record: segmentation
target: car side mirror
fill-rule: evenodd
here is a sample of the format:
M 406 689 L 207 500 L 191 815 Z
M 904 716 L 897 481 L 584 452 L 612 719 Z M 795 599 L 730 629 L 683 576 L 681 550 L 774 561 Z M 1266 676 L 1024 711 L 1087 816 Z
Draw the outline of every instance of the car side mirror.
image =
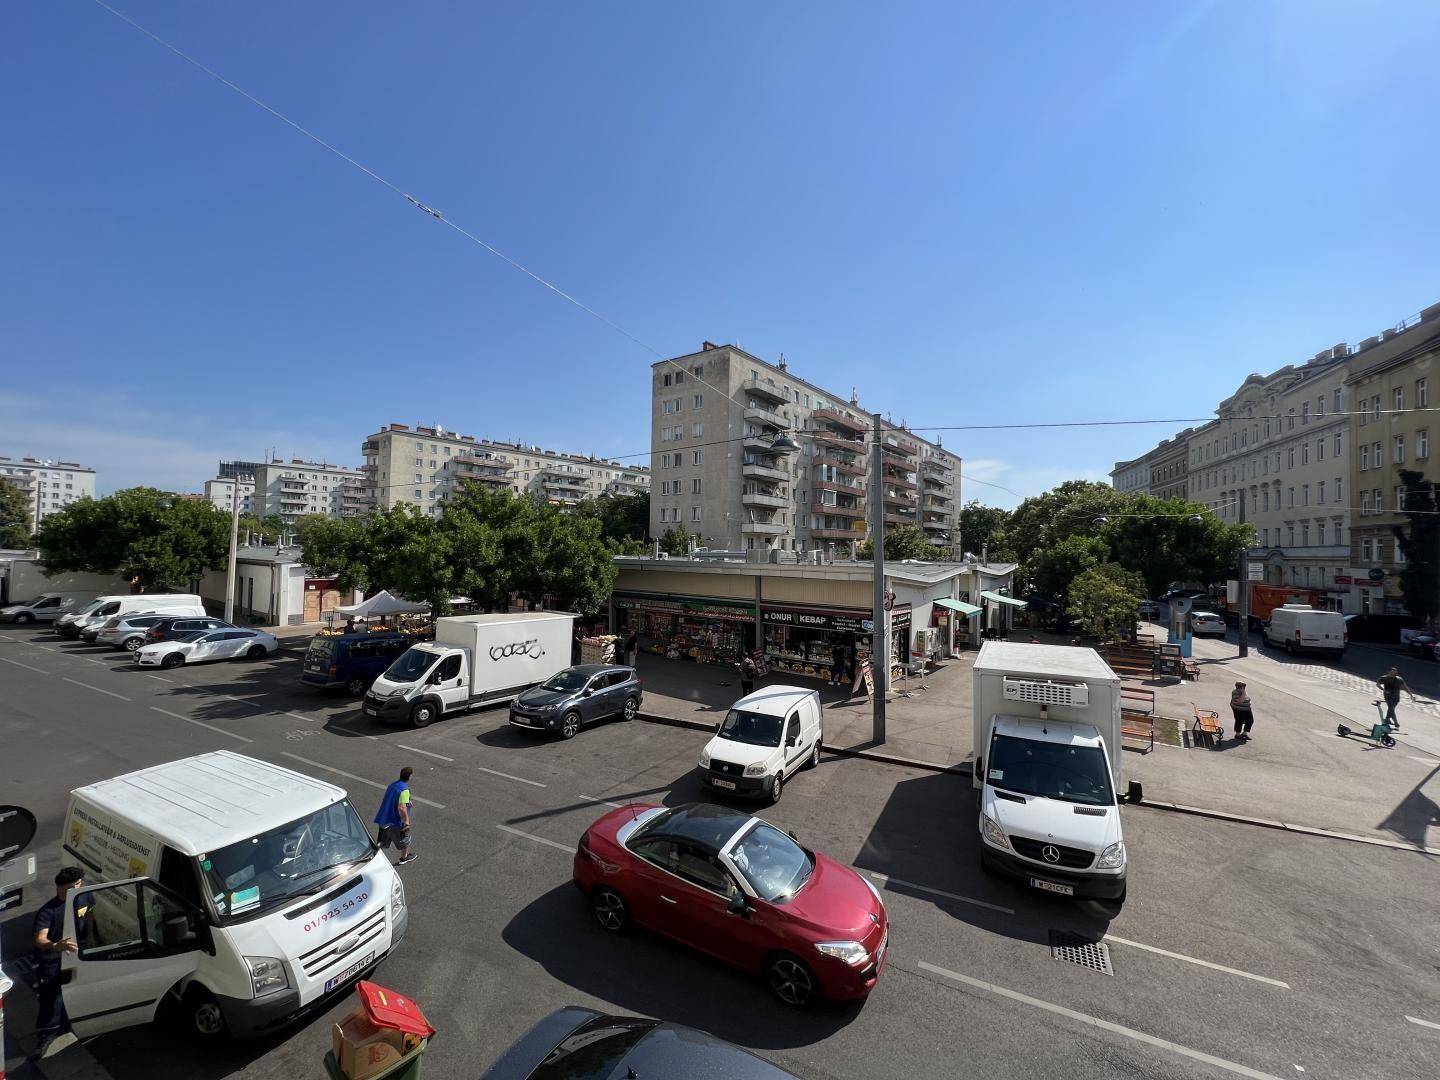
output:
M 582 692 L 582 697 L 588 697 L 592 695 L 593 691 L 591 687 L 587 686 Z
M 1133 804 L 1140 804 L 1143 800 L 1143 785 L 1138 781 L 1129 781 L 1128 786 L 1126 801 Z
M 727 914 L 748 919 L 751 910 L 747 897 L 742 893 L 737 895 L 731 900 L 727 906 Z
M 786 747 L 798 745 L 798 735 L 791 734 L 793 735 L 788 736 L 786 740 Z
M 182 948 L 190 946 L 196 942 L 197 936 L 190 917 L 184 913 L 167 916 L 162 925 L 162 935 L 163 943 L 166 948 Z

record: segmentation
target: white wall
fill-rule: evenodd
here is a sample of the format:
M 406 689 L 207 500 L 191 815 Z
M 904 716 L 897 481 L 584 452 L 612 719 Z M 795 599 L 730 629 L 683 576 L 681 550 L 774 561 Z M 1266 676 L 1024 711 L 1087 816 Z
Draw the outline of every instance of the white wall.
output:
M 93 591 L 95 595 L 127 594 L 132 591 L 130 583 L 121 576 L 85 573 L 63 573 L 48 575 L 42 570 L 37 559 L 33 557 L 16 557 L 6 561 L 0 561 L 0 573 L 7 577 L 5 596 L 8 602 L 31 599 L 45 592 L 76 591 Z

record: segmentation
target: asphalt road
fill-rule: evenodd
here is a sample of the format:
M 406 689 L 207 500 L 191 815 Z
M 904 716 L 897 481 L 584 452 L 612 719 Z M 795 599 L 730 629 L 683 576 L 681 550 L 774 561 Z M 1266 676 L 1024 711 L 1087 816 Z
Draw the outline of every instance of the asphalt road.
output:
M 893 919 L 891 959 L 876 991 L 864 1006 L 793 1012 L 774 1002 L 757 979 L 643 934 L 612 940 L 593 927 L 569 880 L 571 848 L 605 802 L 704 800 L 692 772 L 702 735 L 641 722 L 600 725 L 563 744 L 510 731 L 500 709 L 442 722 L 421 732 L 385 729 L 362 719 L 352 701 L 313 694 L 297 686 L 298 655 L 145 674 L 111 651 L 62 642 L 43 630 L 3 628 L 0 638 L 0 800 L 30 806 L 41 820 L 42 881 L 59 865 L 58 837 L 68 789 L 128 770 L 216 748 L 234 749 L 342 784 L 365 811 L 403 763 L 415 766 L 416 819 L 417 862 L 403 871 L 412 915 L 410 934 L 375 978 L 415 996 L 439 1031 L 424 1067 L 431 1080 L 471 1079 L 536 1019 L 565 1003 L 656 1016 L 706 1029 L 809 1077 L 1279 1077 L 1408 1078 L 1440 1074 L 1440 950 L 1432 927 L 1440 870 L 1428 856 L 1135 808 L 1124 809 L 1131 864 L 1130 898 L 1122 910 L 1055 900 L 979 874 L 969 779 L 835 757 L 799 777 L 764 815 L 813 846 L 878 877 Z M 280 1036 L 204 1052 L 141 1028 L 93 1039 L 88 1049 L 116 1079 L 314 1076 L 346 1003 Z M 1114 976 L 1051 958 L 1051 930 L 1108 936 Z M 37 895 L 2 925 L 7 957 L 22 953 Z

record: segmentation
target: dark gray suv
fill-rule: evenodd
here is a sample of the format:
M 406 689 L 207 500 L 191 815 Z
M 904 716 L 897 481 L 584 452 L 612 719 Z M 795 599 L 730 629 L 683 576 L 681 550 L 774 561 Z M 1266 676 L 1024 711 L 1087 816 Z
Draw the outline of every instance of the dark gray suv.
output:
M 618 715 L 631 721 L 638 713 L 643 696 L 642 683 L 633 667 L 604 664 L 587 664 L 566 668 L 542 684 L 520 694 L 510 705 L 509 720 L 511 725 L 558 736 L 563 739 L 573 738 L 584 724 L 606 717 Z

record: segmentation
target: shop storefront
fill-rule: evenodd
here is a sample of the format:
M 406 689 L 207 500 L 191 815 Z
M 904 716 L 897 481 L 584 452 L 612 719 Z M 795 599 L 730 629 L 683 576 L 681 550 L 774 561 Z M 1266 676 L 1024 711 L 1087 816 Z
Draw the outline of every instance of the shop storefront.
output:
M 753 604 L 712 599 L 656 598 L 617 594 L 613 600 L 618 616 L 617 632 L 623 635 L 636 632 L 642 650 L 673 659 L 684 659 L 702 663 L 734 664 L 743 653 L 755 648 Z
M 972 617 L 981 614 L 982 608 L 968 603 L 968 593 L 962 593 L 960 599 L 940 598 L 935 600 L 932 607 L 932 624 L 937 630 L 940 650 L 949 655 L 965 645 L 974 645 L 971 640 L 972 628 L 977 625 Z
M 767 664 L 772 670 L 814 678 L 829 679 L 838 659 L 847 678 L 852 678 L 856 665 L 871 655 L 873 623 L 868 612 L 768 606 L 763 606 L 761 614 L 764 630 L 764 651 Z

